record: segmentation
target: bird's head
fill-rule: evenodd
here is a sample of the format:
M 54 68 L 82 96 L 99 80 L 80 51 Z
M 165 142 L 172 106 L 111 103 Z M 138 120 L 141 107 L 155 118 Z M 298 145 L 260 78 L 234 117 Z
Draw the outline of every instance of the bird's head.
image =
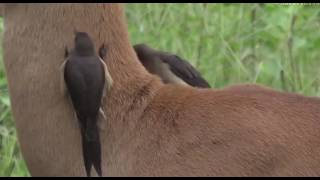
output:
M 150 59 L 150 55 L 155 55 L 155 51 L 147 45 L 142 43 L 143 44 L 137 44 L 133 46 L 134 49 L 141 63 L 145 64 L 148 59 Z
M 90 37 L 89 37 L 88 33 L 84 32 L 75 32 L 75 51 L 80 55 L 93 55 L 94 53 L 94 44 Z

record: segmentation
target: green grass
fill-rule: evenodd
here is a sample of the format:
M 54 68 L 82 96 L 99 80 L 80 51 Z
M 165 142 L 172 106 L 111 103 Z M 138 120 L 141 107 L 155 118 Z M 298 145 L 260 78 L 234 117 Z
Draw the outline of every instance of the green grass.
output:
M 319 88 L 320 84 L 320 10 L 319 6 L 289 6 L 283 5 L 231 4 L 126 4 L 126 11 L 132 43 L 146 43 L 155 48 L 174 53 L 188 60 L 197 67 L 213 87 L 220 88 L 233 84 L 246 82 L 262 84 L 280 90 L 294 92 L 311 96 L 320 96 Z M 11 113 L 3 65 L 4 61 L 0 60 L 0 176 L 29 176 L 17 144 L 14 123 Z M 3 29 L 1 25 L 0 29 L 1 33 Z

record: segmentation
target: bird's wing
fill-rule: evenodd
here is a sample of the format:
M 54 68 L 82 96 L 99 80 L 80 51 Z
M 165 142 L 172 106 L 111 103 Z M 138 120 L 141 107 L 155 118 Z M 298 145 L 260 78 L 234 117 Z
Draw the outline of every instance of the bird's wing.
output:
M 105 81 L 103 91 L 102 99 L 102 104 L 104 104 L 103 102 L 104 102 L 106 95 L 106 93 L 110 90 L 113 83 L 113 80 L 105 63 L 103 60 L 104 59 L 99 58 L 103 66 L 105 75 Z M 99 110 L 98 125 L 99 129 L 103 131 L 105 126 L 106 117 L 102 107 L 100 107 Z
M 161 61 L 168 64 L 170 68 L 170 69 L 173 73 L 184 81 L 192 86 L 206 88 L 210 88 L 210 86 L 209 84 L 193 66 L 185 60 L 176 55 L 167 54 L 165 55 L 161 55 Z
M 65 96 L 66 95 L 68 95 L 68 93 L 65 82 L 64 75 L 64 71 L 66 63 L 68 59 L 66 59 L 60 66 L 59 70 L 60 76 L 60 89 L 61 93 Z
M 105 80 L 106 82 L 104 83 L 105 85 L 103 93 L 104 93 L 103 98 L 105 95 L 106 91 L 110 90 L 111 87 L 113 83 L 113 80 L 108 69 L 108 68 L 103 60 L 104 59 L 99 58 L 99 59 L 103 66 L 105 75 Z
M 102 107 L 100 107 L 99 110 L 98 119 L 97 124 L 100 131 L 104 131 L 106 126 L 105 121 L 106 123 L 106 116 L 104 111 Z

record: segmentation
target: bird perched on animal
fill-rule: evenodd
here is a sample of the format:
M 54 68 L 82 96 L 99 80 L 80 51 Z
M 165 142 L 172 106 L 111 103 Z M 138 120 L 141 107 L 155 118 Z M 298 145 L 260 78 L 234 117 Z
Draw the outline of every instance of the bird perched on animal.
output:
M 158 51 L 152 48 L 145 44 L 137 44 L 133 46 L 133 47 L 140 61 L 147 70 L 151 73 L 157 75 L 161 78 L 164 83 L 170 83 L 188 85 L 201 88 L 210 88 L 209 84 L 193 66 L 185 60 L 176 55 L 172 54 L 166 52 Z
M 94 167 L 98 175 L 102 176 L 101 163 L 101 148 L 98 124 L 99 113 L 103 113 L 101 106 L 103 97 L 108 88 L 111 88 L 112 80 L 106 65 L 103 60 L 106 55 L 107 51 L 104 45 L 101 46 L 99 50 L 99 55 L 96 54 L 93 42 L 86 32 L 76 32 L 74 41 L 75 45 L 74 49 L 69 53 L 66 48 L 65 56 L 66 60 L 62 66 L 66 89 L 71 99 L 75 112 L 77 118 L 80 125 L 82 144 L 84 162 L 87 176 L 90 176 L 92 166 Z

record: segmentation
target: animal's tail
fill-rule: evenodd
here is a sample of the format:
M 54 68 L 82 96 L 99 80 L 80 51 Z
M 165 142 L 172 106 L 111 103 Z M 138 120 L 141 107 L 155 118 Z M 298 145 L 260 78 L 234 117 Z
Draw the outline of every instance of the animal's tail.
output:
M 82 130 L 82 140 L 83 154 L 85 167 L 87 175 L 89 178 L 91 175 L 91 168 L 93 165 L 96 171 L 99 176 L 102 176 L 101 163 L 101 149 L 100 138 L 98 129 L 97 125 L 89 121 L 85 130 Z

